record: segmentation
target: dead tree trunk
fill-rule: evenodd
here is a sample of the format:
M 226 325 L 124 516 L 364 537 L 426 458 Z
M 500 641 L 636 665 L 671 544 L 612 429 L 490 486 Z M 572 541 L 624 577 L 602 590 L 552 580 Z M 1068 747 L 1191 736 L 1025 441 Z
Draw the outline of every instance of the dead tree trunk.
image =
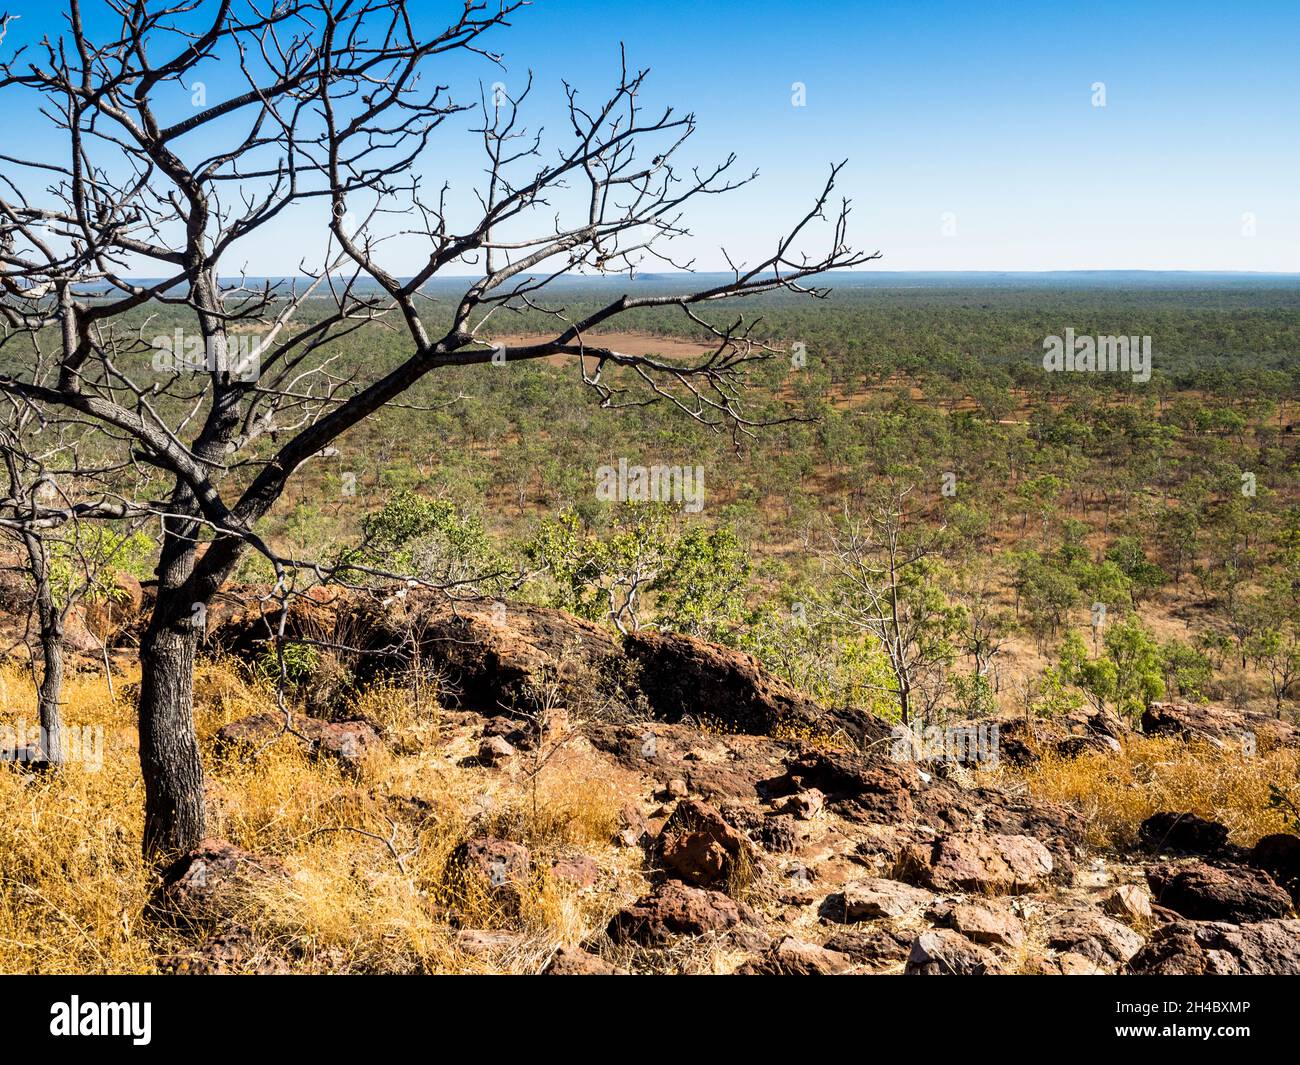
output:
M 51 765 L 57 767 L 65 759 L 61 707 L 64 667 L 64 616 L 55 599 L 50 583 L 47 547 L 38 536 L 29 532 L 23 535 L 30 573 L 34 581 L 36 593 L 35 603 L 37 612 L 42 662 L 42 670 L 38 690 L 38 713 L 41 732 L 42 755 Z
M 194 545 L 168 529 L 162 550 L 157 601 L 140 645 L 141 683 L 139 703 L 140 760 L 145 789 L 144 854 L 157 857 L 193 849 L 205 833 L 204 777 L 193 717 L 194 668 L 199 632 L 195 622 L 206 615 L 206 603 L 193 604 L 186 591 L 194 557 Z

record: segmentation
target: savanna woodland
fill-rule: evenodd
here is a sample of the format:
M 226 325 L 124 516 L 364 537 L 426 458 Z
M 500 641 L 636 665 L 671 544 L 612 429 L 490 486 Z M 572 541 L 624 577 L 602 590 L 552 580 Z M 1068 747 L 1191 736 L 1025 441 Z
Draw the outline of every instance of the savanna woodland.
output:
M 36 28 L 0 13 L 0 101 L 58 150 L 0 145 L 0 971 L 8 973 L 1300 972 L 1300 295 L 1300 278 L 1176 275 L 928 278 L 886 273 L 841 188 L 854 163 L 833 156 L 813 187 L 782 189 L 788 216 L 761 219 L 770 252 L 710 273 L 677 252 L 694 219 L 758 177 L 735 156 L 701 157 L 690 111 L 654 105 L 630 44 L 612 86 L 496 78 L 522 3 L 469 3 L 439 26 L 406 0 L 106 0 L 92 24 L 75 1 Z M 1043 346 L 1068 327 L 1077 335 L 1153 339 L 1149 373 L 1052 372 Z M 292 276 L 265 276 L 246 248 L 290 219 L 317 237 Z M 479 160 L 469 188 L 437 178 L 442 138 L 469 139 Z M 558 96 L 564 126 L 538 128 L 528 111 L 538 95 Z M 389 260 L 394 245 L 421 249 L 414 273 Z

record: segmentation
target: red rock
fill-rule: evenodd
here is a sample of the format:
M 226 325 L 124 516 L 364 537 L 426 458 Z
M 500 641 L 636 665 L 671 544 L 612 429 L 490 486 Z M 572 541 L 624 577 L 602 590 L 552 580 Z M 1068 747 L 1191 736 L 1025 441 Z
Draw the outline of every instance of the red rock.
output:
M 482 740 L 477 753 L 477 759 L 480 764 L 494 767 L 503 763 L 516 754 L 516 750 L 507 740 L 499 736 L 491 736 Z
M 732 929 L 748 918 L 747 912 L 722 892 L 692 887 L 677 881 L 668 881 L 614 916 L 608 925 L 608 935 L 616 942 L 634 941 L 643 945 L 657 947 L 668 946 L 679 936 L 695 936 Z
M 1145 887 L 1138 885 L 1122 885 L 1117 887 L 1102 900 L 1102 909 L 1107 913 L 1122 920 L 1131 925 L 1136 923 L 1140 924 L 1151 922 L 1153 915 L 1150 894 Z
M 1153 702 L 1141 718 L 1143 732 L 1154 735 L 1169 735 L 1206 740 L 1219 747 L 1241 750 L 1243 743 L 1253 743 L 1256 749 L 1263 750 L 1270 746 L 1300 746 L 1300 730 L 1280 720 L 1261 714 L 1219 707 Z
M 1215 867 L 1199 861 L 1181 865 L 1169 864 L 1153 867 L 1146 873 L 1156 903 L 1192 920 L 1248 922 L 1290 917 L 1293 911 L 1290 896 L 1264 872 L 1240 866 Z
M 372 723 L 363 719 L 329 722 L 297 714 L 292 717 L 291 728 L 296 735 L 288 736 L 285 732 L 285 719 L 281 714 L 259 713 L 235 720 L 217 730 L 214 740 L 217 751 L 255 751 L 270 744 L 283 736 L 294 740 L 305 739 L 312 757 L 318 759 L 330 759 L 349 767 L 355 767 L 367 753 L 379 744 L 378 731 Z
M 909 975 L 990 975 L 996 973 L 998 967 L 996 958 L 986 949 L 972 942 L 958 932 L 935 928 L 920 935 L 913 943 L 905 971 Z
M 846 884 L 840 895 L 827 900 L 826 913 L 838 919 L 853 921 L 900 917 L 919 912 L 932 898 L 930 892 L 887 878 L 865 878 Z
M 531 881 L 531 856 L 529 850 L 520 844 L 491 837 L 477 837 L 460 844 L 452 854 L 450 864 L 460 877 L 462 889 L 491 898 L 511 909 L 517 908 L 522 898 L 522 893 Z
M 682 800 L 677 806 L 660 833 L 657 849 L 660 861 L 669 874 L 695 886 L 734 887 L 748 881 L 756 862 L 754 848 L 747 838 L 727 823 L 715 808 L 694 800 Z
M 1269 873 L 1277 883 L 1292 894 L 1293 899 L 1300 901 L 1300 837 L 1290 834 L 1273 834 L 1259 839 L 1249 853 L 1247 861 L 1252 865 Z
M 167 919 L 184 924 L 204 924 L 235 917 L 247 905 L 252 891 L 269 879 L 286 877 L 284 867 L 276 860 L 257 856 L 222 839 L 208 839 L 163 870 L 160 884 L 151 901 L 151 911 Z
M 1228 842 L 1229 830 L 1220 823 L 1203 819 L 1191 813 L 1159 812 L 1144 820 L 1139 828 L 1139 838 L 1148 847 L 1157 851 L 1175 851 L 1206 856 L 1212 856 L 1222 851 Z
M 1018 947 L 1025 941 L 1024 927 L 1016 916 L 1001 906 L 985 902 L 971 902 L 954 905 L 947 918 L 947 922 L 952 928 L 976 943 Z
M 258 948 L 251 930 L 241 925 L 234 925 L 215 934 L 191 950 L 175 953 L 159 959 L 158 966 L 162 972 L 175 975 L 283 975 L 291 971 L 286 960 Z
M 1127 926 L 1093 910 L 1070 910 L 1053 917 L 1046 925 L 1045 934 L 1048 945 L 1058 951 L 1076 954 L 1099 966 L 1115 966 L 1127 961 L 1143 947 L 1143 937 Z
M 897 871 L 900 879 L 919 884 L 940 892 L 959 891 L 989 895 L 1025 892 L 1043 886 L 1053 869 L 1051 854 L 1037 840 L 1024 836 L 964 833 L 942 837 L 929 844 L 910 844 L 901 850 Z
M 1129 971 L 1149 975 L 1300 975 L 1300 920 L 1275 920 L 1237 925 L 1221 922 L 1174 922 L 1157 929 L 1150 941 L 1129 963 Z
M 761 957 L 748 962 L 737 971 L 737 975 L 838 975 L 853 967 L 853 959 L 842 953 L 786 935 L 772 944 Z
M 599 867 L 593 859 L 585 855 L 557 857 L 552 861 L 551 872 L 553 877 L 581 888 L 594 887 L 599 878 Z
M 543 975 L 586 976 L 630 975 L 629 971 L 615 966 L 596 955 L 580 949 L 560 947 L 543 971 Z

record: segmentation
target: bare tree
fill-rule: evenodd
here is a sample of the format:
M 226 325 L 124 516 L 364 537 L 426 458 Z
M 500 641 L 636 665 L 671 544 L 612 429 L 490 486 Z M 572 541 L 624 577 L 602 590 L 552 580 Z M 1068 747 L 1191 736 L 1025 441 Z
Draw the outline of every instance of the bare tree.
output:
M 945 583 L 945 589 L 950 598 L 963 609 L 963 617 L 958 639 L 962 652 L 972 658 L 975 677 L 987 677 L 992 670 L 994 661 L 1001 653 L 1014 626 L 1012 613 L 1001 608 L 997 594 L 999 585 L 995 579 L 996 572 L 993 566 L 981 558 L 963 560 L 959 569 Z
M 104 517 L 127 513 L 128 507 L 102 491 L 105 480 L 120 480 L 120 470 L 88 468 L 80 458 L 87 441 L 98 434 L 67 419 L 52 421 L 39 417 L 40 409 L 11 395 L 5 397 L 8 418 L 0 428 L 0 461 L 4 466 L 5 490 L 0 496 L 0 535 L 15 542 L 22 560 L 17 567 L 24 573 L 33 591 L 25 638 L 31 651 L 31 621 L 36 623 L 35 645 L 39 650 L 40 670 L 36 676 L 36 653 L 31 653 L 42 741 L 39 755 L 54 768 L 63 761 L 64 743 L 61 710 L 67 628 L 70 616 L 88 597 L 107 592 L 106 583 L 125 540 L 102 526 L 83 525 L 78 518 L 92 511 Z M 38 380 L 49 366 L 37 357 L 32 376 Z M 109 669 L 107 646 L 103 643 L 106 674 Z M 73 494 L 90 500 L 74 503 Z
M 948 606 L 927 563 L 931 550 L 929 541 L 909 528 L 907 504 L 912 489 L 890 485 L 887 496 L 873 504 L 863 519 L 847 511 L 823 557 L 836 582 L 828 612 L 841 623 L 871 636 L 888 661 L 892 681 L 885 689 L 897 700 L 903 725 L 910 726 L 915 716 L 928 719 L 944 694 L 947 670 L 955 654 L 950 639 L 957 626 L 957 612 Z
M 301 465 L 422 379 L 444 368 L 565 356 L 604 406 L 664 401 L 717 432 L 751 432 L 738 398 L 747 366 L 773 353 L 751 337 L 752 323 L 708 324 L 700 312 L 712 303 L 776 288 L 823 297 L 817 275 L 869 260 L 846 245 L 847 201 L 831 207 L 837 165 L 809 209 L 761 262 L 735 266 L 722 283 L 669 295 L 624 295 L 577 319 L 547 295 L 549 282 L 572 271 L 632 272 L 645 261 L 688 268 L 670 255 L 688 205 L 742 186 L 754 175 L 733 178 L 734 156 L 702 169 L 679 164 L 695 118 L 641 105 L 647 72 L 624 69 L 612 94 L 592 106 L 566 84 L 568 129 L 558 151 L 522 124 L 531 78 L 518 93 L 477 90 L 485 166 L 471 225 L 457 226 L 448 183 L 427 195 L 422 176 L 437 160 L 435 132 L 472 108 L 424 77 L 449 55 L 497 65 L 486 39 L 523 5 L 472 3 L 442 33 L 422 34 L 406 0 L 279 0 L 106 4 L 118 27 L 93 40 L 78 0 L 70 1 L 62 34 L 23 44 L 0 67 L 0 88 L 9 107 L 39 113 L 61 132 L 67 155 L 54 161 L 0 156 L 0 254 L 6 346 L 18 352 L 25 338 L 57 336 L 60 349 L 55 380 L 40 384 L 12 366 L 0 373 L 0 390 L 27 404 L 62 411 L 106 428 L 135 461 L 154 467 L 170 486 L 161 499 L 132 501 L 163 516 L 157 600 L 141 643 L 140 749 L 146 796 L 144 850 L 155 857 L 193 846 L 204 832 L 203 772 L 192 719 L 194 661 L 204 609 L 249 546 L 268 557 L 281 578 L 302 560 L 280 558 L 254 531 Z M 591 334 L 630 309 L 672 307 L 708 328 L 715 343 L 698 361 L 681 362 L 619 352 Z M 250 236 L 315 208 L 324 250 L 292 283 L 248 282 L 237 265 Z M 336 367 L 339 340 L 375 321 L 403 332 L 407 354 L 377 372 Z M 479 268 L 452 310 L 449 327 L 433 330 L 426 315 L 426 285 L 456 263 Z M 521 345 L 494 344 L 493 323 L 512 306 L 540 310 L 556 323 L 551 337 Z M 183 353 L 150 343 L 139 318 L 153 306 L 184 309 L 191 323 Z M 423 243 L 422 266 L 405 279 L 384 264 L 385 241 L 398 236 Z M 830 231 L 826 251 L 805 256 L 798 246 L 822 222 Z M 240 83 L 209 100 L 209 87 Z

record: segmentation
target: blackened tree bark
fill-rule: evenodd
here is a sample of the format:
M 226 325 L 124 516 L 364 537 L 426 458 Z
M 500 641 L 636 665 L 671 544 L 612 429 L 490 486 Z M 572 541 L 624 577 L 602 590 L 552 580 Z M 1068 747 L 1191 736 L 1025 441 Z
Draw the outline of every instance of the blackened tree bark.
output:
M 140 759 L 145 788 L 144 849 L 147 854 L 164 855 L 192 848 L 205 834 L 204 776 L 193 718 L 194 667 L 205 604 L 191 602 L 187 594 L 194 561 L 194 543 L 176 532 L 174 521 L 168 520 L 159 564 L 157 600 L 140 643 L 141 683 L 139 702 Z

